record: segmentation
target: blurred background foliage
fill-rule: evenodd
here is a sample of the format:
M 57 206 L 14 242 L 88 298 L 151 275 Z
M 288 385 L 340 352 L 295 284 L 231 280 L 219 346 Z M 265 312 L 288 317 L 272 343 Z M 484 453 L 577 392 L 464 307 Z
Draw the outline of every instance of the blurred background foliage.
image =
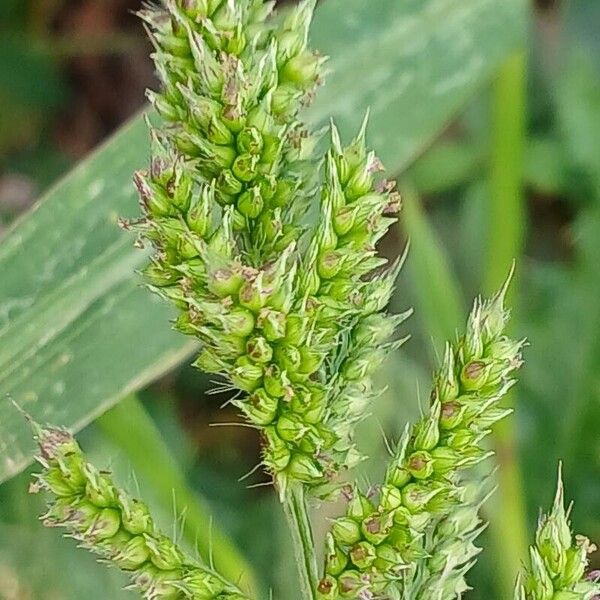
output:
M 472 297 L 495 286 L 514 256 L 519 268 L 512 301 L 515 313 L 514 332 L 531 340 L 514 403 L 517 409 L 513 428 L 497 434 L 502 490 L 488 512 L 493 525 L 481 540 L 486 549 L 471 577 L 475 589 L 468 598 L 507 598 L 511 571 L 503 566 L 518 561 L 524 535 L 531 536 L 539 506 L 549 505 L 559 458 L 563 460 L 568 496 L 577 500 L 572 518 L 576 529 L 600 541 L 600 78 L 600 4 L 595 0 L 540 0 L 530 6 L 527 46 L 512 56 L 491 80 L 485 81 L 410 165 L 397 174 L 406 202 L 399 226 L 383 243 L 386 254 L 396 257 L 410 237 L 411 251 L 393 302 L 394 308 L 417 307 L 408 327 L 414 339 L 384 365 L 380 378 L 386 389 L 373 411 L 375 418 L 360 428 L 361 444 L 371 458 L 361 469 L 365 481 L 375 481 L 385 458 L 382 430 L 393 438 L 426 400 L 429 378 L 440 342 L 460 326 Z M 0 11 L 0 228 L 8 227 L 42 193 L 143 105 L 143 89 L 154 84 L 148 44 L 132 11 L 138 8 L 138 0 L 1 0 Z M 123 481 L 149 499 L 164 526 L 193 547 L 195 534 L 209 540 L 213 518 L 222 533 L 213 533 L 217 552 L 219 535 L 231 537 L 277 598 L 297 598 L 288 541 L 277 503 L 260 473 L 238 482 L 258 462 L 259 442 L 250 428 L 208 426 L 238 421 L 222 396 L 207 393 L 212 383 L 184 363 L 125 401 L 83 431 L 80 439 L 94 461 L 110 465 Z M 59 600 L 131 597 L 118 573 L 107 570 L 36 521 L 44 500 L 27 495 L 28 471 L 0 486 L 0 600 Z M 396 115 L 400 127 L 385 141 L 387 154 L 402 144 L 402 115 Z M 325 514 L 316 521 L 317 534 L 325 529 Z M 133 442 L 121 425 L 140 432 Z M 422 103 L 422 119 L 428 118 L 428 103 Z M 514 561 L 506 557 L 513 543 Z

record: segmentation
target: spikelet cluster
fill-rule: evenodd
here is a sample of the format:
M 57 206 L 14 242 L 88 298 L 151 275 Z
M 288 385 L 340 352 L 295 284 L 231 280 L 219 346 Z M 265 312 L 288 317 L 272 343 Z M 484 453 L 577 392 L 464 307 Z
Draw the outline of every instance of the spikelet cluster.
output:
M 139 244 L 150 243 L 154 252 L 144 274 L 148 286 L 179 309 L 174 328 L 199 340 L 201 349 L 194 366 L 222 377 L 235 405 L 263 437 L 262 459 L 284 501 L 307 489 L 322 497 L 339 490 L 348 500 L 345 516 L 335 519 L 327 536 L 323 578 L 306 595 L 321 600 L 452 600 L 468 589 L 465 577 L 479 551 L 474 543 L 482 528 L 479 513 L 482 486 L 466 483 L 461 473 L 491 455 L 482 444 L 492 425 L 510 412 L 499 405 L 521 363 L 522 342 L 506 337 L 505 287 L 489 301 L 476 300 L 464 335 L 448 346 L 434 381 L 427 414 L 405 431 L 392 456 L 382 485 L 365 493 L 356 485 L 338 486 L 335 475 L 362 459 L 353 442 L 353 432 L 375 394 L 370 377 L 387 353 L 404 343 L 393 334 L 409 314 L 389 315 L 386 310 L 402 260 L 389 267 L 375 248 L 394 220 L 400 201 L 391 184 L 379 176 L 382 166 L 366 145 L 367 118 L 353 141 L 346 147 L 333 123 L 327 152 L 320 151 L 321 132 L 311 132 L 301 120 L 301 109 L 311 100 L 322 78 L 325 59 L 308 47 L 309 29 L 316 0 L 305 0 L 283 18 L 271 15 L 274 3 L 261 0 L 165 0 L 140 11 L 155 49 L 153 56 L 162 89 L 147 94 L 162 123 L 151 127 L 152 153 L 149 170 L 134 174 L 143 216 L 123 225 L 138 232 Z M 108 473 L 88 464 L 75 440 L 64 430 L 35 427 L 43 469 L 32 488 L 49 490 L 53 497 L 43 522 L 63 529 L 104 561 L 129 573 L 132 587 L 148 600 L 248 600 L 242 592 L 211 569 L 194 561 L 156 528 L 146 505 L 117 487 Z M 540 519 L 529 570 L 518 580 L 514 600 L 591 600 L 600 594 L 600 584 L 586 576 L 590 541 L 570 533 L 560 480 L 552 513 Z M 312 544 L 306 522 L 299 544 Z M 305 564 L 313 548 L 303 547 Z
M 314 2 L 303 2 L 282 21 L 266 20 L 271 5 L 256 0 L 170 1 L 163 8 L 143 11 L 156 45 L 155 60 L 164 88 L 150 97 L 166 124 L 154 130 L 150 171 L 135 174 L 144 218 L 130 224 L 156 251 L 144 274 L 151 289 L 179 307 L 175 328 L 200 340 L 203 347 L 194 365 L 206 372 L 221 374 L 230 390 L 238 392 L 232 401 L 263 435 L 263 460 L 283 496 L 289 483 L 296 482 L 324 491 L 339 471 L 360 460 L 352 441 L 354 427 L 374 394 L 369 377 L 384 355 L 402 342 L 387 340 L 406 315 L 383 316 L 401 261 L 384 271 L 385 260 L 376 254 L 375 244 L 389 227 L 400 204 L 393 187 L 378 176 L 382 165 L 366 147 L 366 120 L 352 144 L 343 147 L 338 131 L 332 124 L 330 150 L 315 163 L 313 138 L 297 120 L 297 113 L 318 82 L 323 59 L 307 48 L 308 30 Z
M 535 537 L 535 544 L 530 547 L 530 566 L 525 572 L 520 574 L 515 591 L 515 600 L 592 600 L 600 596 L 600 583 L 598 575 L 587 576 L 588 555 L 597 548 L 586 537 L 579 535 L 573 536 L 568 519 L 570 511 L 565 509 L 562 478 L 559 471 L 556 495 L 551 512 L 540 517 Z
M 435 523 L 431 530 L 426 532 L 424 543 L 425 556 L 413 562 L 410 569 L 404 571 L 402 583 L 402 600 L 452 600 L 462 597 L 470 588 L 466 580 L 466 575 L 473 566 L 481 549 L 475 545 L 475 541 L 485 527 L 480 515 L 481 508 L 493 490 L 489 484 L 489 479 L 479 480 L 475 478 L 464 485 L 460 495 L 460 502 L 451 508 L 448 514 Z
M 522 342 L 512 340 L 504 335 L 508 314 L 504 307 L 505 287 L 490 301 L 476 301 L 468 321 L 466 333 L 453 345 L 448 345 L 433 387 L 429 412 L 411 428 L 407 428 L 389 464 L 384 482 L 374 495 L 364 494 L 356 487 L 351 491 L 345 516 L 335 520 L 328 536 L 324 576 L 319 585 L 318 594 L 321 599 L 354 598 L 368 599 L 383 597 L 402 598 L 408 583 L 412 586 L 420 560 L 431 556 L 434 548 L 438 558 L 428 564 L 429 573 L 437 591 L 448 585 L 463 585 L 461 566 L 467 566 L 475 551 L 466 541 L 477 533 L 477 520 L 461 523 L 444 521 L 456 507 L 465 502 L 465 493 L 459 477 L 463 470 L 478 463 L 491 454 L 482 447 L 482 441 L 494 423 L 511 412 L 498 406 L 500 400 L 513 383 L 513 372 L 520 366 Z M 445 561 L 453 549 L 459 553 L 457 564 Z
M 167 165 L 178 158 L 185 161 L 185 169 L 192 178 L 207 185 L 211 192 L 211 202 L 227 210 L 233 230 L 241 233 L 242 249 L 256 259 L 283 250 L 297 235 L 297 221 L 305 207 L 302 198 L 311 179 L 304 176 L 303 162 L 310 159 L 314 138 L 297 118 L 298 110 L 310 99 L 319 80 L 324 59 L 309 49 L 306 42 L 315 1 L 305 2 L 277 27 L 265 21 L 270 14 L 274 3 L 261 0 L 167 0 L 164 8 L 154 7 L 141 12 L 155 46 L 154 60 L 162 85 L 160 93 L 148 92 L 151 102 L 166 123 L 160 130 L 172 151 Z M 141 193 L 155 217 L 176 217 L 168 200 L 157 189 L 146 195 L 147 187 L 163 187 L 139 173 L 136 180 Z M 177 208 L 186 213 L 191 207 L 180 204 Z M 181 199 L 188 195 L 181 189 Z M 170 183 L 176 189 L 178 181 Z
M 202 566 L 188 556 L 169 538 L 158 531 L 146 505 L 116 486 L 108 472 L 98 470 L 86 460 L 78 444 L 67 431 L 54 428 L 43 429 L 33 424 L 40 450 L 37 459 L 43 468 L 30 489 L 35 492 L 41 488 L 53 495 L 47 512 L 42 518 L 44 526 L 61 527 L 83 547 L 95 553 L 102 561 L 128 572 L 132 587 L 148 600 L 248 600 L 244 594 L 208 567 Z

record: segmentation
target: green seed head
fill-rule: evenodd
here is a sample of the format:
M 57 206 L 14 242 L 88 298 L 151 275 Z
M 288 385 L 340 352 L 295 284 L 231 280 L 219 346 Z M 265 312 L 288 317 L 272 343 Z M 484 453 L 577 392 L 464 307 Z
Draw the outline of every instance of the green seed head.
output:
M 396 463 L 392 463 L 388 469 L 388 472 L 386 476 L 386 481 L 397 488 L 401 488 L 409 482 L 412 478 L 410 472 L 404 467 Z
M 264 202 L 259 185 L 255 186 L 240 195 L 237 201 L 237 210 L 245 217 L 251 219 L 255 219 L 259 217 L 263 210 Z
M 65 476 L 59 467 L 55 467 L 48 470 L 42 477 L 43 482 L 48 489 L 58 497 L 71 497 L 77 493 L 77 489 L 72 486 L 70 481 Z
M 290 442 L 298 442 L 302 439 L 309 429 L 307 425 L 301 417 L 293 413 L 287 413 L 289 414 L 284 414 L 279 418 L 276 426 L 278 435 L 284 440 Z
M 71 504 L 73 509 L 69 516 L 69 525 L 77 532 L 82 535 L 89 531 L 93 526 L 101 510 L 86 498 L 74 500 Z
M 265 445 L 263 452 L 263 459 L 266 465 L 275 472 L 281 472 L 287 468 L 291 459 L 291 452 L 286 443 L 278 434 L 274 427 L 267 427 L 264 431 Z
M 139 500 L 132 498 L 121 490 L 118 494 L 119 502 L 121 509 L 123 527 L 128 532 L 134 535 L 140 535 L 146 533 L 150 533 L 153 529 L 153 522 L 148 508 L 146 504 Z
M 305 89 L 316 84 L 320 68 L 322 62 L 319 57 L 309 52 L 304 52 L 292 58 L 285 64 L 281 72 L 281 75 L 284 81 L 292 83 L 299 89 Z
M 410 483 L 403 488 L 402 493 L 403 505 L 413 514 L 415 514 L 425 510 L 428 502 L 432 497 L 432 491 L 420 484 L 414 483 Z
M 236 295 L 239 291 L 244 281 L 241 271 L 238 266 L 234 266 L 221 268 L 209 273 L 208 276 L 208 289 L 214 294 L 220 298 L 224 298 L 229 296 Z
M 277 341 L 285 336 L 286 332 L 286 316 L 282 313 L 269 308 L 265 308 L 260 311 L 257 324 L 266 339 L 271 342 Z
M 247 127 L 238 133 L 236 140 L 238 151 L 242 154 L 260 155 L 263 148 L 263 139 L 257 128 L 251 127 Z
M 432 475 L 434 468 L 434 463 L 431 454 L 425 451 L 416 451 L 408 457 L 406 465 L 409 472 L 416 479 L 424 479 L 428 478 Z
M 376 552 L 375 547 L 370 542 L 362 541 L 356 544 L 351 548 L 349 553 L 352 563 L 361 570 L 365 570 L 372 565 L 376 558 Z
M 440 446 L 433 449 L 430 454 L 433 465 L 433 471 L 438 475 L 444 475 L 456 470 L 461 461 L 461 454 L 456 450 L 447 446 Z
M 293 454 L 288 465 L 286 472 L 292 479 L 305 483 L 321 479 L 323 477 L 323 473 L 320 467 L 314 459 L 304 454 Z
M 364 519 L 375 511 L 375 508 L 370 500 L 365 495 L 361 493 L 359 489 L 356 486 L 351 493 L 351 497 L 348 503 L 346 514 L 360 523 Z
M 273 352 L 272 348 L 264 337 L 260 336 L 255 336 L 248 341 L 246 345 L 246 353 L 252 361 L 262 364 L 267 363 L 273 358 Z
M 376 558 L 373 564 L 378 571 L 383 572 L 387 571 L 392 572 L 398 571 L 400 569 L 404 566 L 404 561 L 401 553 L 390 544 L 385 543 L 376 547 Z
M 99 472 L 89 465 L 86 465 L 85 472 L 87 480 L 86 491 L 87 496 L 97 507 L 108 507 L 117 505 L 117 493 L 111 479 L 108 474 Z
M 252 281 L 246 281 L 242 286 L 239 293 L 239 301 L 242 307 L 244 307 L 256 314 L 265 306 L 270 292 L 263 286 L 262 278 L 260 275 Z
M 420 450 L 430 450 L 436 446 L 439 440 L 439 420 L 441 409 L 440 403 L 436 401 L 432 407 L 430 414 L 425 416 L 419 421 L 415 427 L 414 440 L 414 447 Z
M 259 388 L 249 395 L 247 399 L 234 402 L 242 411 L 252 423 L 263 426 L 271 424 L 275 419 L 277 415 L 279 403 L 275 397 L 270 396 L 264 388 Z
M 381 509 L 387 512 L 391 512 L 402 506 L 402 497 L 401 490 L 396 486 L 392 484 L 383 485 L 380 491 L 380 503 Z
M 365 588 L 365 582 L 359 572 L 354 570 L 348 570 L 338 577 L 338 588 L 342 598 L 357 598 L 359 592 Z
M 459 401 L 455 400 L 456 401 L 444 402 L 440 408 L 440 417 L 439 421 L 440 429 L 448 431 L 456 428 L 462 423 L 464 412 L 464 407 Z
M 354 519 L 348 518 L 339 518 L 334 521 L 332 528 L 332 533 L 333 537 L 338 544 L 349 545 L 357 543 L 361 537 L 361 532 L 359 524 Z
M 596 548 L 583 536 L 576 536 L 574 541 L 570 530 L 564 505 L 563 490 L 560 470 L 559 479 L 554 504 L 550 513 L 541 517 L 535 537 L 535 545 L 530 548 L 530 568 L 520 576 L 515 592 L 519 599 L 532 600 L 539 598 L 558 598 L 562 599 L 591 598 L 600 592 L 600 586 L 597 581 L 584 577 L 588 564 L 587 554 Z
M 248 357 L 242 357 L 237 360 L 230 376 L 233 385 L 242 390 L 248 392 L 252 392 L 258 388 L 262 382 L 264 370 L 262 366 L 252 363 Z
M 241 338 L 245 338 L 253 332 L 255 327 L 255 318 L 252 312 L 247 309 L 239 307 L 235 307 L 228 313 L 220 317 L 220 322 L 227 333 L 236 335 Z
M 165 536 L 150 536 L 146 535 L 145 541 L 149 551 L 150 559 L 155 566 L 162 570 L 173 570 L 181 567 L 184 559 L 183 555 L 179 549 L 170 539 Z
M 326 575 L 320 580 L 317 588 L 317 592 L 319 600 L 336 600 L 339 596 L 338 585 L 337 580 L 330 574 Z
M 187 594 L 194 598 L 214 598 L 225 591 L 226 585 L 222 580 L 211 573 L 197 571 L 185 577 L 184 581 L 185 583 L 184 588 Z M 225 597 L 229 598 L 229 594 Z
M 275 359 L 278 365 L 289 374 L 296 373 L 300 367 L 302 358 L 299 348 L 291 344 L 287 344 L 279 344 L 275 347 L 274 354 Z
M 393 521 L 393 515 L 387 512 L 377 512 L 379 513 L 374 513 L 362 521 L 361 528 L 362 533 L 366 539 L 374 545 L 378 545 L 384 541 L 389 535 Z
M 263 381 L 264 387 L 268 394 L 276 398 L 280 398 L 285 396 L 289 396 L 292 390 L 289 380 L 285 372 L 281 372 L 280 368 L 275 364 L 271 364 L 265 369 Z
M 447 343 L 445 356 L 437 378 L 437 382 L 436 388 L 438 396 L 441 402 L 444 403 L 454 400 L 458 396 L 460 389 L 455 370 L 455 362 L 452 347 Z
M 200 369 L 205 372 L 210 373 L 218 373 L 224 370 L 225 364 L 214 349 L 210 348 L 204 348 L 194 362 L 193 366 Z
M 461 381 L 465 390 L 470 391 L 475 391 L 481 389 L 487 381 L 489 373 L 489 364 L 482 360 L 478 360 L 467 363 L 464 367 L 461 373 Z
M 325 570 L 328 575 L 337 576 L 345 569 L 348 562 L 348 556 L 338 547 L 332 534 L 328 532 L 326 539 L 325 566 Z
M 119 530 L 121 525 L 120 514 L 118 510 L 111 508 L 105 508 L 100 510 L 90 527 L 85 533 L 85 536 L 94 541 L 99 541 L 106 540 L 113 537 Z

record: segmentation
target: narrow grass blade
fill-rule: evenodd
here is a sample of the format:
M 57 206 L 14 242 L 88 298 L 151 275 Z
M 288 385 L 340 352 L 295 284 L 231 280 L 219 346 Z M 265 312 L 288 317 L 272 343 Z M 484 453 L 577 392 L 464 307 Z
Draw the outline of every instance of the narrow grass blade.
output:
M 431 351 L 441 351 L 446 340 L 453 339 L 457 329 L 464 318 L 465 312 L 461 289 L 437 234 L 429 222 L 417 194 L 410 188 L 402 188 L 403 208 L 400 220 L 410 240 L 410 252 L 407 266 L 416 297 L 416 316 L 422 320 L 424 329 L 431 337 Z
M 490 165 L 490 190 L 487 257 L 485 266 L 484 287 L 486 291 L 493 290 L 504 280 L 512 262 L 516 261 L 518 274 L 523 251 L 525 228 L 525 209 L 523 187 L 523 159 L 525 140 L 526 74 L 526 60 L 524 51 L 513 53 L 500 70 L 493 89 L 492 122 L 492 143 Z M 525 501 L 515 436 L 515 421 L 507 418 L 496 426 L 494 439 L 498 463 L 498 492 L 495 497 L 495 508 L 490 519 L 490 533 L 496 550 L 497 578 L 501 597 L 510 597 L 522 560 L 527 554 L 527 534 Z M 518 288 L 518 275 L 511 285 L 509 305 L 515 306 L 515 292 Z

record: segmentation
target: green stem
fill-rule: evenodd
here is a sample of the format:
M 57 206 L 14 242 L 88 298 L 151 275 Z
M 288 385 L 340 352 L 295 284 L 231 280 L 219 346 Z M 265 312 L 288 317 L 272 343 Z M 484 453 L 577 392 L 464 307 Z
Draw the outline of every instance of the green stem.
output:
M 300 485 L 292 485 L 287 492 L 284 502 L 284 508 L 293 542 L 295 555 L 300 581 L 300 587 L 303 600 L 316 600 L 316 592 L 319 580 L 318 575 L 314 550 L 314 541 L 306 504 L 304 487 Z
M 208 564 L 214 563 L 215 570 L 229 580 L 236 582 L 241 589 L 250 593 L 256 592 L 257 587 L 252 568 L 233 543 L 211 520 L 209 507 L 188 487 L 184 475 L 153 421 L 142 404 L 135 395 L 129 395 L 96 421 L 98 425 L 106 437 L 123 450 L 137 474 L 142 475 L 159 497 L 162 504 L 166 507 L 170 506 L 175 498 L 179 509 L 185 509 L 184 533 L 187 539 L 196 544 L 200 555 Z
M 517 259 L 517 266 L 522 255 L 525 230 L 525 208 L 522 177 L 523 152 L 525 141 L 526 91 L 526 58 L 524 50 L 520 50 L 512 55 L 501 68 L 494 86 L 492 103 L 492 141 L 490 171 L 489 221 L 485 287 L 488 292 L 495 289 L 504 279 L 512 261 Z M 527 536 L 525 500 L 515 438 L 515 419 L 507 419 L 499 423 L 494 433 L 494 438 L 498 459 L 498 481 L 499 489 L 495 499 L 495 509 L 491 516 L 490 531 L 499 561 L 497 577 L 502 597 L 511 597 L 515 579 L 522 561 L 527 555 Z M 517 287 L 514 283 L 510 288 L 513 296 Z M 507 402 L 512 404 L 512 394 Z

